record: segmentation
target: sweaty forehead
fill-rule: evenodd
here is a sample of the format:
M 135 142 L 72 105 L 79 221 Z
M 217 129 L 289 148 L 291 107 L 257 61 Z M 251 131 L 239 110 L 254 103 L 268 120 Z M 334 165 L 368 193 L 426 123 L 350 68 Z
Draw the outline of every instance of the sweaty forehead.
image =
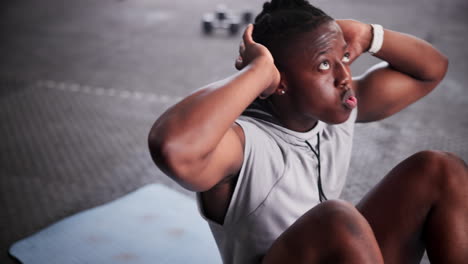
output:
M 337 47 L 341 49 L 345 43 L 343 37 L 342 31 L 336 22 L 331 21 L 321 25 L 316 29 L 310 32 L 304 33 L 298 40 L 295 46 L 293 49 L 299 53 L 295 55 L 298 55 L 304 58 L 306 57 L 313 60 L 321 54 L 325 52 L 328 52 Z
M 320 26 L 314 31 L 304 35 L 305 40 L 304 44 L 311 49 L 320 50 L 328 48 L 333 46 L 335 41 L 339 41 L 342 36 L 341 30 L 337 24 L 333 21 L 324 24 Z

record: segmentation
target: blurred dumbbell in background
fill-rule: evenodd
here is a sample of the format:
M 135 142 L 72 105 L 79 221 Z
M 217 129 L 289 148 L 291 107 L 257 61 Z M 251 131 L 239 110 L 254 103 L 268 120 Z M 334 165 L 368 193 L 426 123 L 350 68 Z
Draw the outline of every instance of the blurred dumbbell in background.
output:
M 223 5 L 219 5 L 214 12 L 204 14 L 202 21 L 202 30 L 205 35 L 211 35 L 218 31 L 227 31 L 229 35 L 236 35 L 240 30 L 242 25 L 245 25 L 251 23 L 253 19 L 253 13 L 247 10 L 239 13 L 235 13 L 234 11 L 229 9 Z

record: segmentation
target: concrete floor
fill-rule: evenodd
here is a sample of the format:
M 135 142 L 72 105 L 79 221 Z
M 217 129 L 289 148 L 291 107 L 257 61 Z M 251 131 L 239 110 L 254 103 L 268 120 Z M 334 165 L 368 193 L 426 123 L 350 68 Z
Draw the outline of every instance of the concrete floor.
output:
M 138 0 L 20 1 L 7 0 L 0 3 L 0 136 L 3 140 L 0 146 L 0 232 L 0 263 L 15 263 L 6 252 L 12 243 L 72 214 L 112 200 L 147 183 L 158 182 L 193 197 L 162 174 L 151 162 L 146 145 L 146 136 L 151 125 L 162 112 L 181 97 L 203 85 L 232 74 L 240 36 L 230 37 L 221 32 L 212 37 L 205 37 L 201 34 L 200 19 L 204 12 L 213 10 L 217 4 L 223 3 L 237 10 L 248 9 L 259 11 L 262 1 L 230 1 L 199 0 L 196 5 L 186 2 Z M 441 149 L 454 152 L 468 161 L 468 99 L 465 86 L 468 81 L 468 51 L 465 47 L 468 39 L 468 2 L 464 0 L 373 1 L 369 0 L 343 1 L 333 0 L 316 0 L 316 4 L 335 17 L 350 18 L 381 24 L 386 28 L 406 32 L 426 39 L 450 57 L 450 69 L 441 86 L 423 100 L 387 120 L 357 127 L 353 158 L 347 187 L 342 197 L 356 203 L 392 166 L 413 153 L 425 149 Z M 352 66 L 356 76 L 377 60 L 366 55 Z

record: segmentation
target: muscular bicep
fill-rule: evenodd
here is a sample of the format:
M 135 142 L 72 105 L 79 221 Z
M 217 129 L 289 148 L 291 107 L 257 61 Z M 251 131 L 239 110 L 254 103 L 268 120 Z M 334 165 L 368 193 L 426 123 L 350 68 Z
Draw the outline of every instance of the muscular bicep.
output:
M 411 76 L 400 72 L 394 69 L 385 62 L 376 65 L 363 75 L 352 81 L 355 88 L 358 99 L 358 113 L 357 122 L 368 122 L 380 120 L 392 115 L 398 112 L 427 94 L 438 84 L 438 81 L 420 80 L 416 79 Z

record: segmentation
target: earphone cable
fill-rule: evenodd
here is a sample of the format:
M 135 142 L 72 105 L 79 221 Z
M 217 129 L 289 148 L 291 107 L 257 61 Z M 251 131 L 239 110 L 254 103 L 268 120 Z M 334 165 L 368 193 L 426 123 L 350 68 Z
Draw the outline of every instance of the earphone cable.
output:
M 321 170 L 320 151 L 320 133 L 317 133 L 317 151 L 313 149 L 313 148 L 308 141 L 305 141 L 306 143 L 315 155 L 318 161 L 318 167 L 317 165 L 318 174 L 318 178 L 317 183 L 318 187 L 319 197 L 320 202 L 322 202 L 328 200 L 328 199 L 325 194 L 322 187 L 321 176 Z

